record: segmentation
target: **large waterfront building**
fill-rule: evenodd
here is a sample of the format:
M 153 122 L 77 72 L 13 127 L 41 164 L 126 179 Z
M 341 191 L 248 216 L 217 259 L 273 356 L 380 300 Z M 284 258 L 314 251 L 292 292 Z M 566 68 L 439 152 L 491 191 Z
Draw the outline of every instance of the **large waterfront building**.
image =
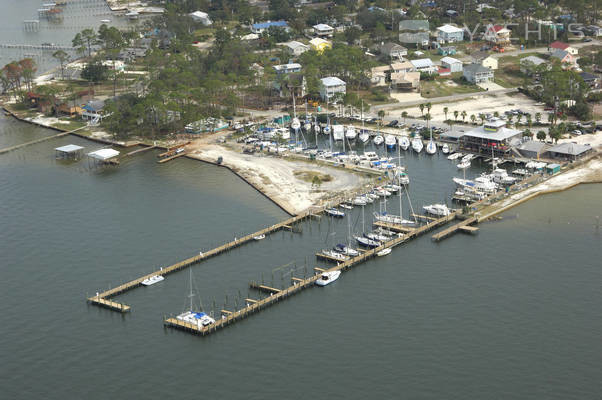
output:
M 463 134 L 459 139 L 460 147 L 462 150 L 485 155 L 491 155 L 492 153 L 498 156 L 508 155 L 513 147 L 521 144 L 522 131 L 506 128 L 504 120 L 494 120 L 487 122 L 481 126 Z

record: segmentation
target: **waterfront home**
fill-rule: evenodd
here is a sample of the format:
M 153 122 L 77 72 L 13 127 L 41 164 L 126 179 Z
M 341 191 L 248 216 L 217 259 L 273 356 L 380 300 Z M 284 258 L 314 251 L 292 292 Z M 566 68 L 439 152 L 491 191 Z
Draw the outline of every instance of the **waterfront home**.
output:
M 212 25 L 212 21 L 209 16 L 206 12 L 198 11 L 196 11 L 189 14 L 189 16 L 194 20 L 192 21 L 198 22 L 206 26 Z
M 408 49 L 405 47 L 395 43 L 390 42 L 384 44 L 379 47 L 380 54 L 387 56 L 392 59 L 394 58 L 400 60 L 408 54 Z
M 588 144 L 583 145 L 575 143 L 562 143 L 552 147 L 548 149 L 547 154 L 549 158 L 560 159 L 564 160 L 573 161 L 583 157 L 592 152 L 593 152 L 593 148 Z
M 392 63 L 391 66 L 391 71 L 392 73 L 396 73 L 409 72 L 414 71 L 414 66 L 411 62 L 407 61 L 403 61 L 401 62 Z
M 575 67 L 576 65 L 576 61 L 574 56 L 565 50 L 561 50 L 557 49 L 552 52 L 551 57 L 552 59 L 557 60 L 561 63 L 563 69 L 571 69 Z
M 461 72 L 463 69 L 463 64 L 460 60 L 450 57 L 443 57 L 441 60 L 441 66 L 444 68 L 449 69 L 451 73 L 457 72 Z
M 321 24 L 314 25 L 313 28 L 314 33 L 319 37 L 330 37 L 332 36 L 334 32 L 334 28 L 326 24 L 320 23 Z
M 585 83 L 592 89 L 598 89 L 601 87 L 600 80 L 600 76 L 586 72 L 582 72 L 578 75 L 580 75 L 584 82 Z
M 549 47 L 550 47 L 550 53 L 552 53 L 556 50 L 562 50 L 566 51 L 572 55 L 574 56 L 578 54 L 578 49 L 566 43 L 558 41 L 554 41 L 556 42 L 551 43 Z
M 266 31 L 270 28 L 273 27 L 277 28 L 281 28 L 287 31 L 291 30 L 290 29 L 287 22 L 282 20 L 278 21 L 269 21 L 260 23 L 256 23 L 251 26 L 251 29 L 252 33 L 261 34 Z
M 301 64 L 295 63 L 290 63 L 288 64 L 276 65 L 273 67 L 277 74 L 285 74 L 299 72 L 302 68 Z
M 309 50 L 310 48 L 309 46 L 297 41 L 291 41 L 285 44 L 285 45 L 290 54 L 294 56 L 298 56 Z
M 447 24 L 437 28 L 437 41 L 440 43 L 453 43 L 463 41 L 464 30 L 461 28 Z
M 324 101 L 329 102 L 335 97 L 344 96 L 346 93 L 346 83 L 342 80 L 337 77 L 328 77 L 320 79 L 320 96 Z
M 82 106 L 83 111 L 81 115 L 83 119 L 93 121 L 97 121 L 95 122 L 101 121 L 104 115 L 104 111 L 105 101 L 103 100 L 90 100 L 88 103 Z
M 498 46 L 505 46 L 510 44 L 510 37 L 511 31 L 507 29 L 500 25 L 492 25 L 488 25 L 484 34 L 483 35 L 484 40 Z
M 328 49 L 332 49 L 332 42 L 321 38 L 313 38 L 313 39 L 309 41 L 310 47 L 314 50 L 321 54 L 322 53 L 326 50 Z
M 475 84 L 483 83 L 493 81 L 494 77 L 494 71 L 479 64 L 469 64 L 463 68 L 463 77 L 469 82 Z
M 521 144 L 522 131 L 506 128 L 503 120 L 487 121 L 484 125 L 464 133 L 459 140 L 461 150 L 491 156 L 492 152 L 498 156 L 504 156 L 509 154 L 513 147 Z
M 428 58 L 423 58 L 425 59 L 410 60 L 410 62 L 413 66 L 416 71 L 423 73 L 432 74 L 436 72 L 437 71 L 437 67 L 433 64 L 432 60 Z
M 471 59 L 472 63 L 479 64 L 490 69 L 495 70 L 498 68 L 498 60 L 485 51 L 478 51 L 471 54 Z
M 537 77 L 539 69 L 540 71 L 543 65 L 548 65 L 547 61 L 543 59 L 536 56 L 528 56 L 520 60 L 520 71 L 524 74 L 530 76 Z

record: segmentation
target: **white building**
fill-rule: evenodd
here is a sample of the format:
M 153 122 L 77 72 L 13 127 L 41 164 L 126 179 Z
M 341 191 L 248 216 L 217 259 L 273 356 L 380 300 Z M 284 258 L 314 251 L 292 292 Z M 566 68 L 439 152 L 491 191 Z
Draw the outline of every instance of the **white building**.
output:
M 301 64 L 295 63 L 292 63 L 288 64 L 276 65 L 272 68 L 274 68 L 277 74 L 285 74 L 299 72 L 302 68 Z
M 463 41 L 464 30 L 460 28 L 447 24 L 437 28 L 437 38 L 440 43 L 451 43 Z
M 437 67 L 433 64 L 432 60 L 428 58 L 423 59 L 411 60 L 410 61 L 416 71 L 431 74 L 436 72 L 437 71 Z
M 290 54 L 294 56 L 298 56 L 309 50 L 310 48 L 309 46 L 297 41 L 291 41 L 285 44 L 285 45 Z
M 330 102 L 332 98 L 338 95 L 343 96 L 346 94 L 346 83 L 340 79 L 336 77 L 327 77 L 321 79 L 320 91 L 320 95 L 323 100 Z
M 212 21 L 207 13 L 200 11 L 196 11 L 189 14 L 189 15 L 195 22 L 199 22 L 206 26 L 212 25 Z
M 441 58 L 441 66 L 444 68 L 449 68 L 451 73 L 457 72 L 461 72 L 463 68 L 463 64 L 460 60 L 450 57 L 446 57 Z
M 317 36 L 321 37 L 325 36 L 328 37 L 332 36 L 334 32 L 334 28 L 326 24 L 318 24 L 313 26 L 314 31 Z

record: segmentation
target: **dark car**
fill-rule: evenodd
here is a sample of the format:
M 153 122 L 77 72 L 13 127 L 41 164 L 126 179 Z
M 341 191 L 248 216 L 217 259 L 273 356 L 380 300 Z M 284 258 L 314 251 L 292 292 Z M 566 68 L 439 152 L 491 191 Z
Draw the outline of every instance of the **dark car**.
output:
M 594 40 L 591 38 L 586 38 L 582 41 L 585 42 L 591 42 Z
M 398 125 L 399 121 L 397 120 L 393 120 L 391 121 L 386 125 L 389 127 L 394 127 Z

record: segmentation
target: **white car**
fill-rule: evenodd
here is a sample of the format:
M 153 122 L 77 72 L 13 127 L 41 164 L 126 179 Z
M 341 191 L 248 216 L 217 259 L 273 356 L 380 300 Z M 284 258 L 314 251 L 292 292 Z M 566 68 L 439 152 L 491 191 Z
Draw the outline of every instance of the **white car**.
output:
M 573 129 L 572 134 L 577 135 L 582 135 L 582 132 L 579 130 L 574 130 Z

